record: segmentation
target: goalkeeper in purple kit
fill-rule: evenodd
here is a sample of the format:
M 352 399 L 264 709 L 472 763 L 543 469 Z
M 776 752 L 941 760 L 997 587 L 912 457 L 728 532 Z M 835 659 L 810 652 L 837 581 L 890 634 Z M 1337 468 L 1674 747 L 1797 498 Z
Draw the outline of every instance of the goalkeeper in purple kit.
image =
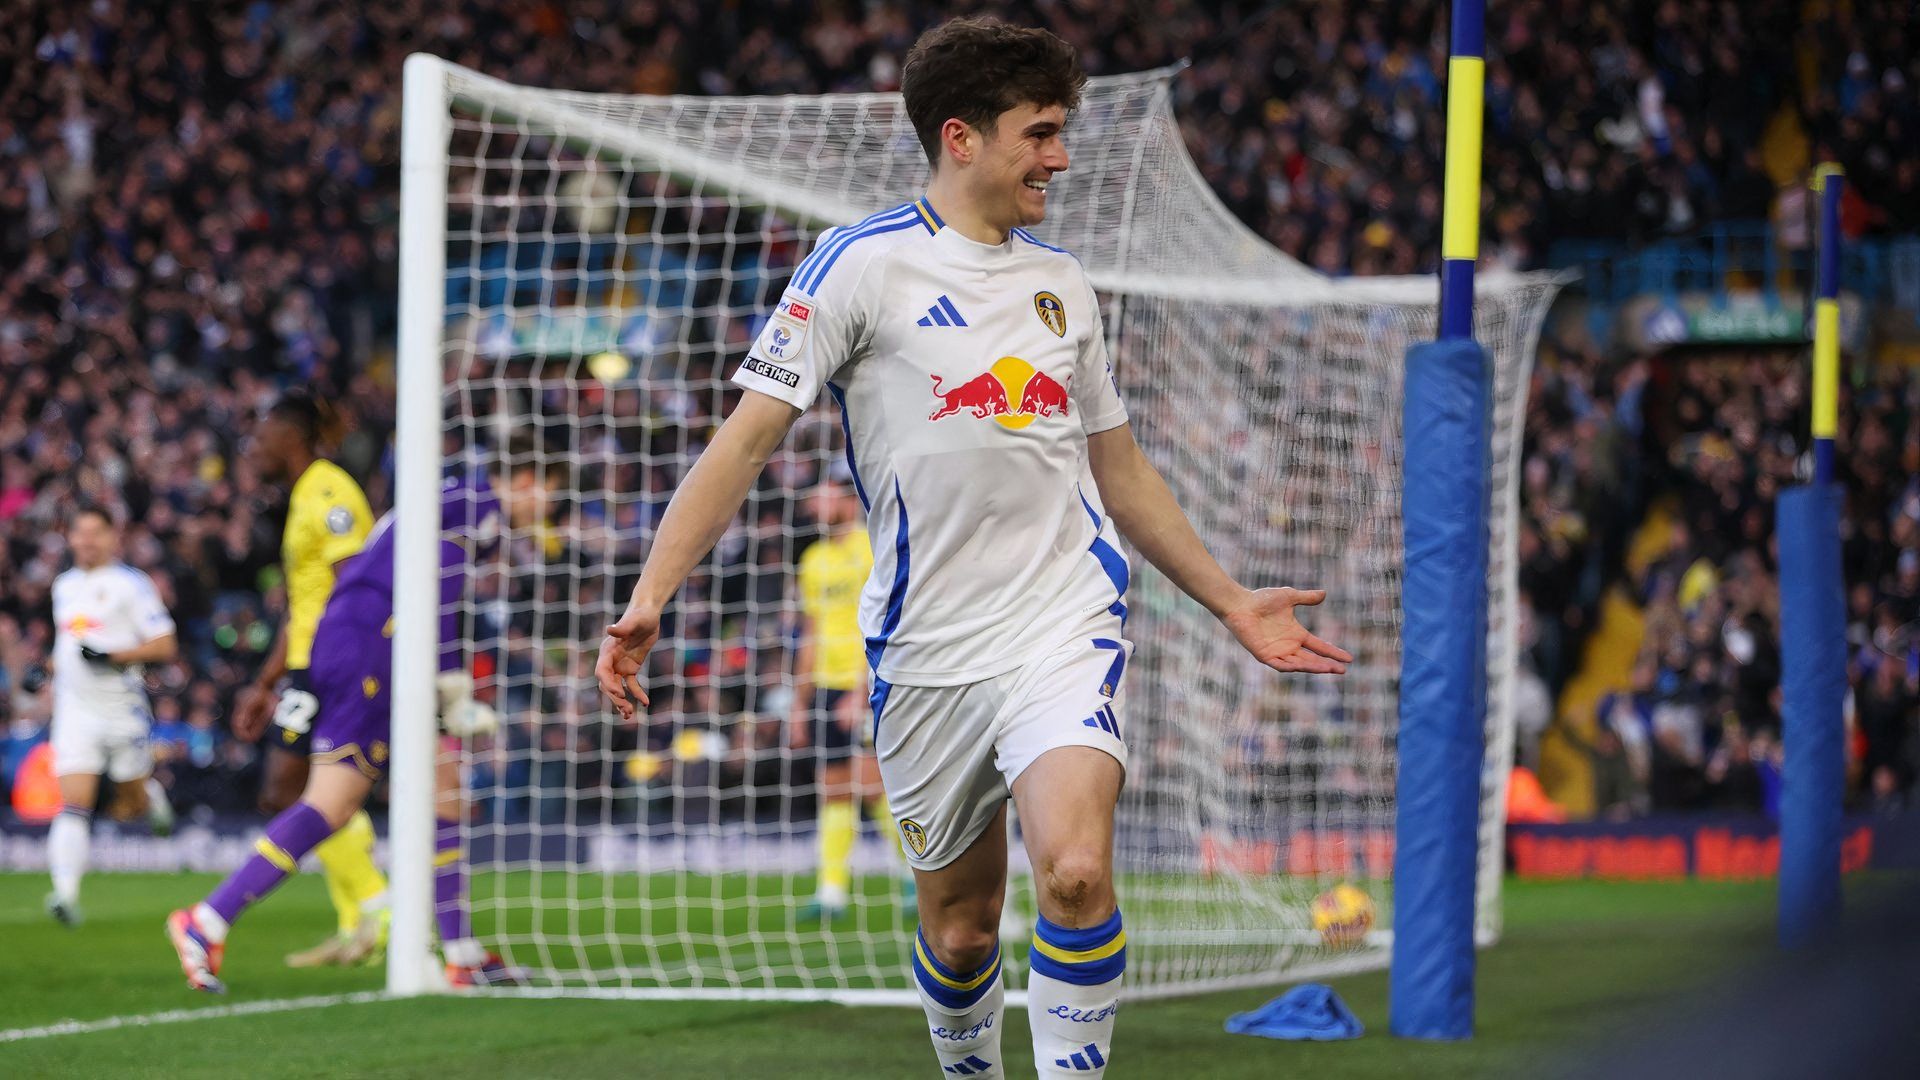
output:
M 250 859 L 193 908 L 173 911 L 165 925 L 191 989 L 224 993 L 218 974 L 230 926 L 296 870 L 300 859 L 361 809 L 385 771 L 388 755 L 394 567 L 393 519 L 390 512 L 377 524 L 364 550 L 344 563 L 316 633 L 310 681 L 320 706 L 312 729 L 311 774 L 300 800 L 272 820 Z M 504 515 L 514 526 L 530 526 L 542 512 L 549 485 L 529 466 L 489 479 L 482 475 L 447 477 L 441 497 L 441 548 L 439 722 L 448 735 L 462 737 L 494 730 L 498 722 L 492 708 L 473 699 L 473 680 L 464 668 L 458 609 L 470 560 L 493 549 Z M 466 872 L 460 845 L 464 800 L 456 767 L 444 760 L 437 769 L 435 888 L 438 926 L 450 983 L 458 987 L 513 980 L 512 973 L 472 938 L 466 901 Z

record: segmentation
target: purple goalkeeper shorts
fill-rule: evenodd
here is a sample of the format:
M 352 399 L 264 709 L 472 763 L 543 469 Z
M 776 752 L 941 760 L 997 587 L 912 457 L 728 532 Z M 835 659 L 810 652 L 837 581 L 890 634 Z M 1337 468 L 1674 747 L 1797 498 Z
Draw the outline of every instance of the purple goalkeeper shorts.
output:
M 378 779 L 385 771 L 389 758 L 391 643 L 389 614 L 375 596 L 358 603 L 359 597 L 344 596 L 329 605 L 316 630 L 309 672 L 312 690 L 318 701 L 310 754 L 313 763 L 349 763 L 371 779 Z

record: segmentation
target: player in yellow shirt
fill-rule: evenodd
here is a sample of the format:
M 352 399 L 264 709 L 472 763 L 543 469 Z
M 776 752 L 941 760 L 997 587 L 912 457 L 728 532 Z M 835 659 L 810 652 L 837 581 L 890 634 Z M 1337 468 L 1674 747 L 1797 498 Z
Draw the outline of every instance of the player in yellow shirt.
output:
M 310 727 L 319 705 L 306 679 L 315 631 L 334 584 L 336 564 L 361 551 L 374 519 L 362 489 L 342 467 L 320 456 L 320 447 L 337 436 L 338 418 L 329 405 L 306 393 L 288 392 L 272 408 L 256 430 L 252 457 L 268 481 L 291 484 L 282 544 L 282 564 L 287 590 L 287 616 L 272 650 L 253 684 L 239 695 L 232 726 L 238 738 L 259 740 L 271 724 L 260 806 L 270 817 L 291 806 L 305 788 L 309 766 Z M 386 880 L 373 861 L 374 832 L 370 818 L 363 809 L 315 849 L 338 917 L 338 933 L 314 948 L 287 956 L 290 967 L 359 963 L 379 956 L 387 918 Z
M 874 565 L 863 512 L 851 484 L 837 475 L 821 483 L 809 499 L 813 516 L 827 533 L 803 552 L 797 567 L 801 620 L 789 738 L 796 747 L 814 746 L 817 764 L 819 869 L 814 900 L 801 908 L 800 918 L 830 920 L 845 912 L 851 900 L 851 856 L 858 830 L 859 802 L 864 802 L 885 836 L 895 836 L 871 742 L 865 643 L 858 624 L 860 596 Z

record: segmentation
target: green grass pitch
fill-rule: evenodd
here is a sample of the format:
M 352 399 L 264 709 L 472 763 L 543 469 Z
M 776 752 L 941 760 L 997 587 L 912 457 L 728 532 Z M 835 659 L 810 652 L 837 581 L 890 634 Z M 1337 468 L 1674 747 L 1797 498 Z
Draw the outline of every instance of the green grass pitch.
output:
M 0 1077 L 463 1077 L 896 1077 L 937 1076 L 916 1011 L 817 1004 L 470 999 L 449 997 L 358 1004 L 0 1042 Z M 1640 1016 L 1772 948 L 1772 884 L 1681 883 L 1654 884 L 1508 884 L 1506 938 L 1480 957 L 1478 1036 L 1461 1044 L 1411 1043 L 1386 1036 L 1386 975 L 1379 972 L 1330 980 L 1369 1028 L 1362 1040 L 1331 1044 L 1286 1043 L 1224 1034 L 1225 1016 L 1264 1003 L 1279 987 L 1132 1004 L 1117 1029 L 1114 1077 L 1472 1077 L 1545 1073 Z M 381 988 L 381 968 L 288 971 L 279 958 L 324 936 L 333 919 L 317 877 L 298 877 L 237 929 L 224 974 L 234 990 L 226 999 L 187 992 L 160 929 L 166 911 L 199 898 L 214 882 L 208 875 L 95 875 L 85 882 L 87 924 L 72 933 L 53 925 L 41 911 L 43 876 L 0 873 L 1 1032 L 53 1024 Z M 1023 1010 L 1010 1011 L 1005 1039 L 1009 1076 L 1032 1075 Z

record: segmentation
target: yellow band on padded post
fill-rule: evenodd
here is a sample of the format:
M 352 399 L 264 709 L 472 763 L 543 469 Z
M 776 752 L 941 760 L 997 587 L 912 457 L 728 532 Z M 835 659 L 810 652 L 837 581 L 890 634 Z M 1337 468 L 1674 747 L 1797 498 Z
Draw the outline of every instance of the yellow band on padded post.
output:
M 1450 59 L 1448 73 L 1442 252 L 1443 258 L 1476 260 L 1478 254 L 1483 108 L 1484 59 L 1457 55 Z
M 1812 433 L 1815 438 L 1834 438 L 1837 430 L 1837 402 L 1839 375 L 1839 305 L 1837 299 L 1816 300 L 1813 357 Z

